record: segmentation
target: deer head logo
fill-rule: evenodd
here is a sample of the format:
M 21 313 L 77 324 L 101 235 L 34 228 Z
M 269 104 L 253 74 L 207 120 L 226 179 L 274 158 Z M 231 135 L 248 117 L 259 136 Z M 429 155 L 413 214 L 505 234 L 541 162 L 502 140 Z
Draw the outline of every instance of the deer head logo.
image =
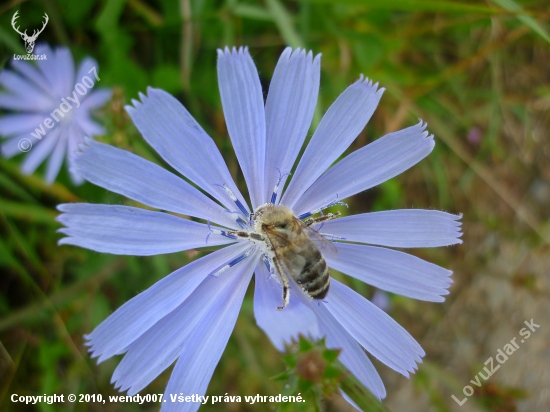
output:
M 32 53 L 35 45 L 35 42 L 39 34 L 43 31 L 49 20 L 48 14 L 44 13 L 44 20 L 42 28 L 39 30 L 34 30 L 32 36 L 27 36 L 26 29 L 24 32 L 20 32 L 19 27 L 16 27 L 16 21 L 19 16 L 18 15 L 19 11 L 16 11 L 11 21 L 13 29 L 19 34 L 20 34 L 25 43 L 25 47 L 28 53 Z

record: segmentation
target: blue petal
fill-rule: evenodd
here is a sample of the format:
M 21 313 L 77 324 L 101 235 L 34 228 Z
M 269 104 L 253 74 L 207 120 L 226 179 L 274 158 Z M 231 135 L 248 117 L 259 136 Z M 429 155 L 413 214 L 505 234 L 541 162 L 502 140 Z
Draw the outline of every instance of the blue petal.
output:
M 70 49 L 66 47 L 57 47 L 55 51 L 56 58 L 55 69 L 56 79 L 59 91 L 61 97 L 65 97 L 73 92 L 75 84 L 82 81 L 82 77 L 76 78 L 75 80 L 75 67 L 73 58 Z
M 186 344 L 168 382 L 164 396 L 169 400 L 170 394 L 181 393 L 188 395 L 196 394 L 200 396 L 204 395 L 214 371 L 226 346 L 238 316 L 241 305 L 259 255 L 255 253 L 242 263 L 236 266 L 234 273 L 228 275 L 232 278 L 224 293 L 208 311 L 202 319 L 190 339 Z M 188 403 L 182 404 L 167 402 L 161 405 L 161 412 L 179 412 L 196 411 L 201 404 L 195 403 Z M 210 289 L 208 287 L 203 294 L 203 302 L 212 302 L 212 298 L 208 299 Z M 219 276 L 226 276 L 226 272 Z
M 282 199 L 282 203 L 292 209 L 301 196 L 334 161 L 344 152 L 363 129 L 376 109 L 384 89 L 377 89 L 378 85 L 374 85 L 367 79 L 361 78 L 342 93 L 326 112 L 306 149 Z
M 246 205 L 227 168 L 224 159 L 213 141 L 180 102 L 163 90 L 148 88 L 148 96 L 140 95 L 142 102 L 133 101 L 134 107 L 126 106 L 127 111 L 134 123 L 145 139 L 163 158 L 170 165 L 184 176 L 212 195 L 223 204 L 231 210 L 236 209 L 235 204 L 221 186 L 225 184 L 232 191 L 242 204 Z
M 182 179 L 153 163 L 133 154 L 117 148 L 87 139 L 88 146 L 82 146 L 83 152 L 76 154 L 75 171 L 87 180 L 108 190 L 115 192 L 152 207 L 213 221 L 222 225 L 237 228 L 234 218 L 221 207 Z
M 99 89 L 95 89 L 87 95 L 85 99 L 81 103 L 79 109 L 84 110 L 94 110 L 102 107 L 108 102 L 112 95 L 112 91 L 110 89 L 100 88 Z
M 310 51 L 306 56 L 305 50 L 286 48 L 282 54 L 276 66 L 270 86 L 265 108 L 266 116 L 266 129 L 267 141 L 265 183 L 263 203 L 267 203 L 279 178 L 279 171 L 284 174 L 290 172 L 305 139 L 313 117 L 318 96 L 320 75 L 320 54 L 313 59 Z M 284 177 L 280 187 L 284 187 Z
M 75 83 L 75 72 L 73 59 L 69 49 L 65 47 L 59 47 L 53 50 L 46 45 L 39 45 L 36 49 L 36 54 L 46 54 L 49 58 L 42 60 L 38 60 L 38 65 L 51 87 L 53 97 L 60 99 L 72 93 Z M 78 83 L 81 79 L 77 79 Z
M 443 295 L 447 295 L 449 286 L 453 282 L 450 278 L 451 271 L 406 253 L 380 247 L 339 243 L 334 243 L 338 251 L 336 256 L 325 255 L 327 262 L 330 267 L 361 280 L 380 289 L 417 299 L 436 302 L 444 301 Z
M 361 347 L 342 325 L 338 321 L 332 313 L 327 309 L 326 298 L 322 301 L 312 299 L 304 293 L 301 293 L 298 286 L 293 279 L 289 279 L 293 289 L 298 291 L 295 295 L 302 303 L 313 311 L 317 317 L 321 336 L 326 336 L 326 341 L 327 347 L 337 349 L 342 349 L 338 359 L 379 399 L 384 398 L 386 394 L 383 383 L 378 373 L 370 360 Z
M 358 343 L 336 320 L 330 312 L 326 309 L 325 305 L 319 305 L 318 310 L 318 317 L 321 325 L 322 333 L 326 335 L 326 343 L 328 348 L 342 349 L 338 359 L 351 371 L 360 382 L 364 385 L 379 399 L 385 398 L 386 394 L 383 382 L 371 361 Z M 314 306 L 317 303 L 313 302 Z
M 31 94 L 24 96 L 6 93 L 0 93 L 0 108 L 3 109 L 23 111 L 32 112 L 45 112 L 45 117 L 49 117 L 49 111 L 53 110 L 53 106 L 52 102 L 39 99 L 33 99 Z
M 81 111 L 77 111 L 74 115 L 73 120 L 73 125 L 77 125 L 81 133 L 79 137 L 80 142 L 84 140 L 84 136 L 90 137 L 91 136 L 101 135 L 105 133 L 105 128 L 95 121 L 91 119 L 89 112 L 85 110 Z
M 39 141 L 31 140 L 33 147 L 27 155 L 21 166 L 22 174 L 32 174 L 38 167 L 54 149 L 60 137 L 61 128 L 56 127 L 51 130 Z
M 17 73 L 7 69 L 0 71 L 0 85 L 17 97 L 20 98 L 29 103 L 27 108 L 23 108 L 23 110 L 42 110 L 40 109 L 49 110 L 53 105 L 53 101 L 51 96 L 34 83 L 21 76 Z
M 97 86 L 97 82 L 101 80 L 101 76 L 99 74 L 99 70 L 98 65 L 96 60 L 90 57 L 85 57 L 80 63 L 77 70 L 76 76 L 74 80 L 74 84 L 81 82 L 84 77 L 87 76 L 91 79 L 94 84 L 94 87 Z M 81 100 L 87 100 L 90 96 L 90 89 L 87 94 L 83 97 L 79 96 Z M 96 75 L 100 78 L 100 80 L 97 80 Z
M 258 74 L 247 48 L 242 48 L 230 50 L 226 47 L 224 51 L 218 49 L 218 80 L 222 104 L 227 127 L 235 152 L 248 187 L 253 209 L 264 203 L 264 179 L 266 140 L 265 114 L 262 90 Z
M 224 248 L 199 259 L 173 272 L 156 283 L 148 289 L 130 300 L 120 307 L 97 327 L 92 333 L 86 336 L 87 342 L 93 357 L 99 357 L 98 362 L 101 362 L 115 355 L 126 352 L 131 344 L 165 316 L 170 313 L 189 297 L 208 275 L 214 273 L 233 259 L 243 254 L 251 245 L 247 242 L 242 242 Z
M 84 143 L 84 139 L 85 135 L 77 123 L 73 123 L 71 128 L 69 130 L 69 136 L 67 144 L 67 153 L 69 170 L 71 179 L 74 185 L 79 185 L 84 182 L 84 178 L 76 172 L 76 168 L 74 163 L 75 159 L 75 152 L 77 151 L 80 144 Z
M 369 301 L 346 286 L 331 278 L 330 291 L 322 304 L 357 342 L 373 355 L 386 365 L 407 377 L 417 368 L 417 364 L 422 362 L 421 357 L 426 354 L 412 336 L 388 315 Z
M 390 133 L 347 156 L 324 174 L 307 190 L 294 206 L 294 210 L 297 215 L 316 209 L 333 201 L 337 198 L 342 199 L 373 187 L 401 173 L 416 164 L 430 153 L 434 146 L 433 136 L 425 132 L 426 125 L 421 122 L 416 125 L 394 133 Z
M 360 214 L 341 218 L 322 223 L 322 232 L 339 237 L 344 237 L 345 241 L 366 243 L 392 247 L 436 247 L 462 243 L 460 228 L 461 224 L 458 220 L 463 216 L 433 210 L 411 209 L 406 209 Z
M 63 162 L 67 148 L 68 132 L 66 125 L 62 125 L 66 127 L 61 127 L 59 139 L 48 160 L 46 168 L 45 179 L 48 184 L 52 184 L 58 174 Z
M 56 97 L 52 93 L 52 87 L 47 80 L 44 75 L 38 68 L 36 65 L 30 63 L 25 61 L 16 60 L 12 61 L 12 65 L 13 69 L 18 72 L 24 76 L 26 80 L 34 84 L 39 87 L 42 92 L 52 99 Z M 39 49 L 39 45 L 35 50 Z
M 0 148 L 0 152 L 2 156 L 8 159 L 16 155 L 21 153 L 20 146 L 21 148 L 21 141 L 26 142 L 25 138 L 30 141 L 27 134 L 23 134 L 25 135 L 20 135 L 15 137 L 9 138 L 1 143 Z M 32 140 L 31 143 L 32 145 Z
M 30 138 L 30 132 L 34 132 L 36 127 L 42 124 L 46 117 L 44 114 L 27 113 L 23 114 L 4 114 L 0 120 L 0 135 L 5 136 L 27 134 L 25 137 Z
M 207 225 L 201 224 L 169 214 L 125 206 L 76 203 L 59 205 L 58 210 L 65 212 L 56 219 L 67 227 L 58 231 L 68 236 L 57 243 L 74 245 L 105 253 L 145 256 L 181 251 L 196 248 L 226 244 L 235 241 L 219 235 L 211 233 Z
M 230 333 L 241 304 L 244 293 L 250 280 L 252 271 L 257 257 L 253 255 L 248 260 L 229 269 L 218 277 L 211 276 L 206 278 L 186 300 L 174 310 L 159 321 L 130 345 L 128 351 L 114 373 L 111 380 L 122 391 L 128 390 L 128 395 L 133 395 L 143 388 L 174 362 L 180 355 L 185 356 L 187 351 L 198 350 L 190 342 L 206 332 L 214 334 L 223 333 L 216 326 L 214 318 L 223 320 L 223 327 Z M 190 390 L 187 385 L 181 385 L 174 393 Z M 204 357 L 212 356 L 210 355 L 198 355 L 196 361 L 201 362 Z M 208 344 L 206 335 L 202 345 Z

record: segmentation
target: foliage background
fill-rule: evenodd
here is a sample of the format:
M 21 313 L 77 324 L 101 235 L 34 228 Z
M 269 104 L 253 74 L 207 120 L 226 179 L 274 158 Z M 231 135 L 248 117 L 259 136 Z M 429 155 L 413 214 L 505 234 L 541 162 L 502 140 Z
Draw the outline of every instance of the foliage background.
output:
M 226 131 L 216 82 L 216 47 L 248 44 L 266 91 L 277 60 L 285 45 L 300 46 L 323 54 L 320 98 L 314 126 L 337 95 L 362 73 L 387 88 L 376 114 L 349 150 L 354 150 L 384 134 L 416 123 L 419 117 L 426 121 L 438 144 L 430 156 L 409 171 L 350 200 L 348 213 L 401 208 L 433 208 L 463 214 L 463 245 L 412 251 L 418 256 L 454 270 L 452 290 L 444 304 L 420 302 L 390 295 L 390 314 L 418 340 L 427 352 L 424 363 L 410 381 L 376 362 L 389 392 L 384 404 L 393 411 L 544 411 L 550 403 L 549 299 L 550 235 L 550 47 L 548 2 L 541 0 L 445 1 L 415 0 L 320 0 L 300 1 L 264 0 L 78 0 L 13 0 L 0 4 L 0 67 L 9 66 L 10 55 L 23 52 L 23 43 L 9 25 L 16 9 L 27 27 L 39 27 L 43 11 L 50 15 L 50 23 L 38 40 L 69 46 L 78 60 L 89 54 L 99 61 L 101 85 L 115 88 L 114 100 L 100 113 L 109 133 L 99 139 L 162 164 L 161 160 L 145 143 L 122 108 L 149 85 L 165 89 L 181 100 L 219 145 L 238 184 L 243 183 Z M 40 174 L 25 177 L 17 171 L 22 155 L 10 160 L 0 160 L 0 401 L 1 411 L 156 411 L 158 404 L 75 404 L 26 406 L 9 402 L 10 394 L 118 393 L 109 382 L 118 358 L 96 365 L 83 347 L 83 336 L 127 300 L 197 256 L 196 251 L 151 257 L 119 257 L 57 244 L 56 205 L 63 202 L 133 204 L 89 183 L 73 188 L 64 170 L 54 185 L 45 185 Z M 209 388 L 209 394 L 264 395 L 281 393 L 284 382 L 269 379 L 285 370 L 281 357 L 254 323 L 250 289 L 234 332 Z M 542 327 L 460 408 L 450 397 L 463 398 L 462 389 L 481 370 L 486 359 L 519 333 L 524 321 L 532 318 Z M 228 411 L 274 411 L 273 405 L 224 404 Z M 349 407 L 333 395 L 320 403 L 323 410 L 342 411 Z M 164 373 L 141 393 L 162 393 L 170 373 Z M 368 298 L 375 292 L 370 286 L 344 279 Z M 220 410 L 212 405 L 201 410 Z

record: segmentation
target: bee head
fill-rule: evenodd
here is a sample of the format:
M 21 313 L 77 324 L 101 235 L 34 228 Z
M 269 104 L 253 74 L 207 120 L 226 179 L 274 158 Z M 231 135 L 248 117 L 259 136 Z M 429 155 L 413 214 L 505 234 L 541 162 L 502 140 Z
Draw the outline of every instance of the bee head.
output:
M 259 207 L 255 213 L 255 227 L 263 232 L 267 230 L 286 231 L 291 229 L 294 216 L 293 212 L 285 206 L 281 205 L 276 205 L 268 204 Z

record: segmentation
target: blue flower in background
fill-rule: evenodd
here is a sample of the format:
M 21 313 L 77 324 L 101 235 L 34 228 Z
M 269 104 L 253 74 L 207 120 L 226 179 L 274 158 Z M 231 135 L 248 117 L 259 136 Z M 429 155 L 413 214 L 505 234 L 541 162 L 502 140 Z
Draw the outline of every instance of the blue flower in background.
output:
M 84 59 L 76 71 L 70 50 L 62 46 L 53 50 L 48 45 L 40 45 L 36 47 L 36 55 L 46 55 L 46 60 L 38 60 L 36 65 L 26 61 L 16 60 L 11 62 L 12 70 L 5 69 L 0 72 L 0 85 L 5 90 L 0 93 L 0 109 L 14 111 L 0 117 L 0 135 L 6 139 L 0 147 L 2 155 L 9 158 L 20 152 L 29 152 L 22 164 L 23 173 L 32 174 L 49 155 L 45 173 L 46 181 L 51 184 L 57 176 L 65 157 L 72 163 L 71 155 L 84 140 L 84 136 L 92 136 L 104 133 L 104 129 L 91 119 L 91 112 L 103 106 L 110 99 L 111 91 L 107 89 L 92 90 L 99 79 L 97 62 L 90 58 Z M 70 173 L 74 184 L 82 183 L 83 179 L 75 173 Z
M 247 49 L 218 51 L 218 79 L 227 128 L 249 191 L 251 209 L 237 188 L 216 145 L 180 103 L 163 90 L 151 89 L 126 109 L 144 138 L 176 171 L 200 188 L 159 166 L 130 153 L 89 139 L 74 163 L 74 170 L 90 182 L 163 212 L 118 205 L 64 204 L 59 206 L 65 236 L 59 244 L 71 244 L 106 253 L 145 256 L 216 245 L 229 245 L 178 269 L 120 307 L 87 337 L 92 355 L 102 361 L 118 354 L 125 354 L 111 380 L 121 390 L 133 396 L 177 360 L 164 394 L 203 395 L 234 327 L 249 282 L 255 273 L 254 309 L 256 321 L 279 350 L 300 333 L 311 338 L 326 336 L 327 347 L 341 348 L 340 361 L 379 398 L 386 396 L 383 383 L 363 349 L 406 377 L 415 370 L 425 353 L 416 341 L 385 312 L 343 284 L 331 279 L 329 292 L 323 300 L 310 299 L 291 279 L 289 304 L 281 311 L 282 286 L 264 243 L 236 234 L 253 232 L 254 213 L 269 203 L 288 206 L 297 218 L 304 219 L 341 200 L 382 183 L 413 166 L 430 153 L 435 144 L 422 123 L 385 136 L 332 164 L 340 157 L 367 124 L 384 91 L 363 78 L 348 87 L 329 108 L 312 137 L 284 193 L 278 194 L 295 162 L 313 118 L 319 88 L 320 57 L 298 50 L 286 49 L 277 64 L 265 106 L 258 74 Z M 433 247 L 461 243 L 459 216 L 431 210 L 395 210 L 355 215 L 328 221 L 312 227 L 326 234 L 338 252 L 324 255 L 328 266 L 386 291 L 426 301 L 443 301 L 449 287 L 451 271 L 389 247 Z M 162 403 L 162 411 L 196 410 L 200 404 L 176 404 Z M 200 219 L 202 223 L 186 219 L 180 214 Z

